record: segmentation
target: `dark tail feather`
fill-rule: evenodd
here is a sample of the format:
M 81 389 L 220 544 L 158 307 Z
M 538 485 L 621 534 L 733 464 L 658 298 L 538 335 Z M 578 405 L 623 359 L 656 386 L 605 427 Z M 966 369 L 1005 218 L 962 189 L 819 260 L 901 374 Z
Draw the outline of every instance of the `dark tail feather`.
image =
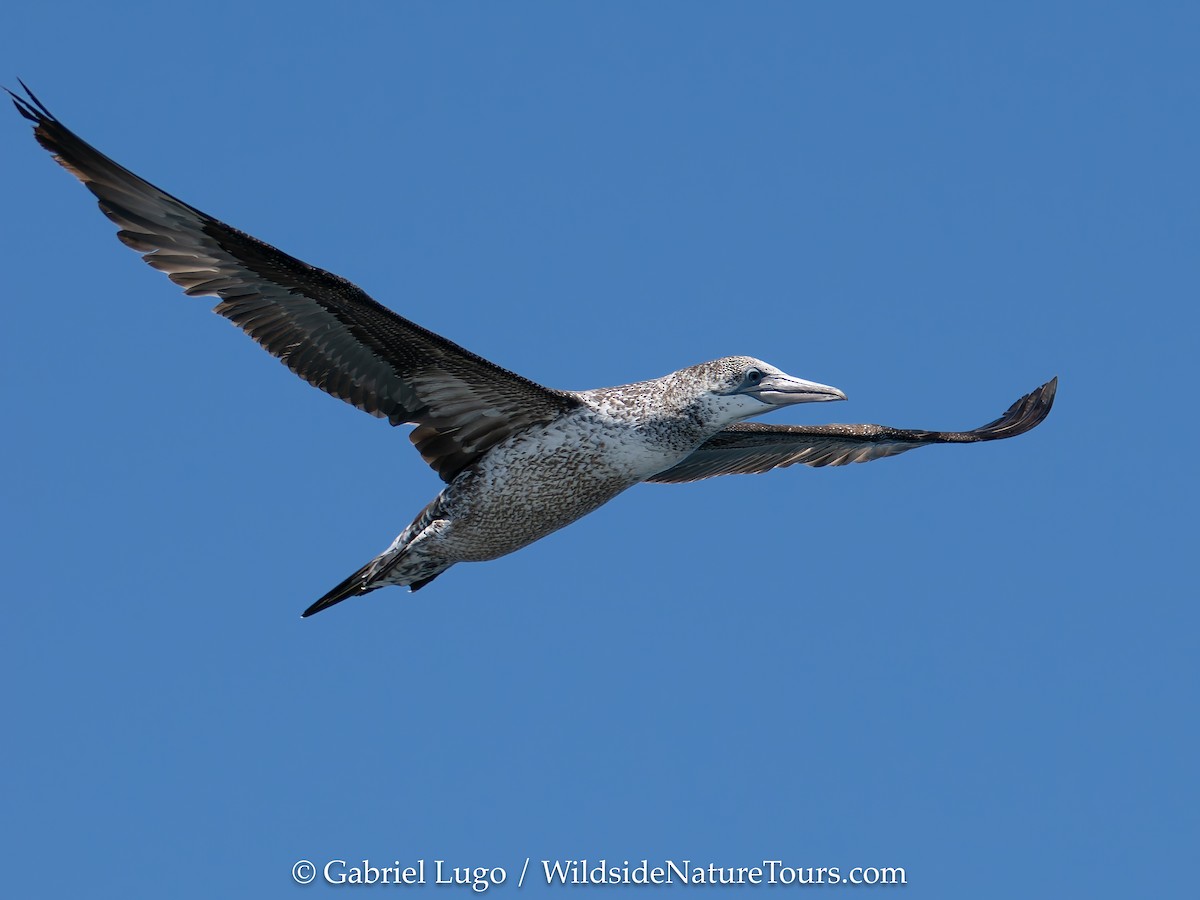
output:
M 366 564 L 309 607 L 301 616 L 306 618 L 333 606 L 350 597 L 363 595 L 381 587 L 378 581 L 391 572 L 404 556 L 403 552 L 380 564 L 380 556 Z M 415 592 L 432 581 L 441 573 L 436 571 L 435 574 L 415 580 L 409 585 L 410 591 Z
M 368 571 L 376 564 L 376 560 L 372 560 L 343 581 L 304 611 L 301 617 L 309 617 L 330 607 L 350 597 L 364 594 L 374 589 L 374 585 L 368 584 L 367 579 Z

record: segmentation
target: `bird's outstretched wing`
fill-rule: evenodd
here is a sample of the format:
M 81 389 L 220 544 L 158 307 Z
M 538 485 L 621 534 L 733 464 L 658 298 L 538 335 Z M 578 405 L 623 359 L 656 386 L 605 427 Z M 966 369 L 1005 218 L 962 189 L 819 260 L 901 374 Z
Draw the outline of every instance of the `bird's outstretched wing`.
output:
M 868 461 L 898 454 L 915 448 L 938 443 L 967 443 L 1008 438 L 1025 433 L 1043 421 L 1051 409 L 1057 385 L 1055 378 L 1016 401 L 999 419 L 968 432 L 942 432 L 898 429 L 871 424 L 806 426 L 742 423 L 733 425 L 716 434 L 680 463 L 647 479 L 659 483 L 683 483 L 728 474 L 755 474 L 799 463 L 815 467 Z
M 214 310 L 229 319 L 311 385 L 393 424 L 416 423 L 411 438 L 425 459 L 447 482 L 492 446 L 531 424 L 549 421 L 580 402 L 571 394 L 548 389 L 494 364 L 388 310 L 346 279 L 309 265 L 215 219 L 154 186 L 112 161 L 61 124 L 22 82 L 27 99 L 8 91 L 21 115 L 35 123 L 36 140 L 95 195 L 104 214 L 119 226 L 118 238 L 191 295 L 212 295 L 221 299 Z

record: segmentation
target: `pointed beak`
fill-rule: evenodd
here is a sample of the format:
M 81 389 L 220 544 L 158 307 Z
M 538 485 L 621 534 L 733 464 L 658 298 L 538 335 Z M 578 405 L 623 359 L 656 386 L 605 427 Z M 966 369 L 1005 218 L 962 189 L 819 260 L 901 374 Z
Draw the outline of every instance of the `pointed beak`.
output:
M 846 395 L 837 388 L 783 374 L 767 376 L 751 390 L 746 392 L 770 406 L 785 406 L 799 403 L 846 400 Z

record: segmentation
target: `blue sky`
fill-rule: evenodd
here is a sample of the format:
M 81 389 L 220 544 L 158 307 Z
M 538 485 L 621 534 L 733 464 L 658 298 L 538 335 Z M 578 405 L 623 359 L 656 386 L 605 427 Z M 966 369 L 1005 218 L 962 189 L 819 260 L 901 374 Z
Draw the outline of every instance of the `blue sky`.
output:
M 795 409 L 782 419 L 964 429 L 988 421 L 1049 376 L 1062 378 L 1057 406 L 1044 426 L 1013 442 L 928 449 L 868 465 L 637 488 L 571 528 L 496 563 L 459 566 L 416 596 L 391 588 L 302 622 L 299 612 L 389 542 L 440 486 L 403 433 L 312 390 L 119 244 L 89 195 L 45 156 L 13 112 L 0 139 L 6 264 L 3 478 L 7 620 L 2 632 L 8 873 L 14 896 L 291 896 L 331 891 L 291 882 L 297 859 L 505 866 L 511 895 L 524 858 L 688 859 L 722 865 L 905 866 L 908 897 L 1165 896 L 1187 883 L 1196 841 L 1195 409 L 1198 13 L 1186 4 L 381 4 L 212 4 L 23 5 L 8 10 L 0 44 L 6 85 L 22 76 L 61 119 L 118 161 L 208 212 L 355 282 L 401 314 L 551 387 L 584 388 L 642 379 L 721 355 L 747 353 L 847 392 L 850 403 Z

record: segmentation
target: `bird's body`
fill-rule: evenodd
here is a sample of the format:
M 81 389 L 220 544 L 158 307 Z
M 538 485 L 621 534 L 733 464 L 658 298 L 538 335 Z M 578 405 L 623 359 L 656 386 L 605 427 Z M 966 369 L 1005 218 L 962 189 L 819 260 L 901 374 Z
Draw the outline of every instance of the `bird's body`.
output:
M 582 517 L 639 482 L 680 483 L 723 474 L 763 472 L 797 463 L 818 466 L 867 461 L 933 443 L 968 443 L 1010 437 L 1032 429 L 1047 416 L 1055 394 L 1056 379 L 1020 399 L 996 421 L 968 432 L 914 431 L 874 425 L 743 425 L 742 420 L 795 403 L 846 399 L 838 389 L 797 378 L 752 357 L 734 356 L 692 366 L 650 381 L 580 392 L 549 389 L 500 367 L 384 308 L 348 281 L 296 259 L 197 210 L 119 166 L 62 126 L 30 92 L 27 99 L 12 95 L 19 112 L 34 123 L 36 139 L 97 196 L 102 211 L 121 228 L 117 236 L 190 294 L 218 296 L 217 310 L 312 385 L 394 425 L 412 423 L 411 441 L 447 485 L 381 555 L 377 556 L 310 607 L 305 616 L 389 584 L 419 589 L 457 562 L 489 560 L 513 552 Z
M 657 471 L 668 467 L 687 453 L 639 429 L 636 422 L 615 417 L 585 405 L 543 425 L 533 426 L 506 439 L 473 465 L 458 475 L 397 539 L 387 552 L 409 554 L 413 561 L 400 564 L 384 579 L 386 583 L 409 584 L 414 580 L 426 580 L 457 561 L 487 561 L 515 551 L 584 516 Z
M 324 598 L 327 602 L 343 591 L 355 592 L 365 577 L 374 585 L 423 586 L 455 562 L 486 561 L 511 553 L 583 517 L 630 487 L 676 465 L 727 424 L 758 410 L 739 399 L 722 401 L 710 393 L 751 366 L 765 372 L 773 367 L 749 357 L 732 357 L 683 369 L 656 380 L 568 394 L 579 404 L 547 423 L 531 426 L 505 439 L 457 476 L 396 539 L 386 551 Z M 840 399 L 840 393 L 831 389 L 828 399 Z

